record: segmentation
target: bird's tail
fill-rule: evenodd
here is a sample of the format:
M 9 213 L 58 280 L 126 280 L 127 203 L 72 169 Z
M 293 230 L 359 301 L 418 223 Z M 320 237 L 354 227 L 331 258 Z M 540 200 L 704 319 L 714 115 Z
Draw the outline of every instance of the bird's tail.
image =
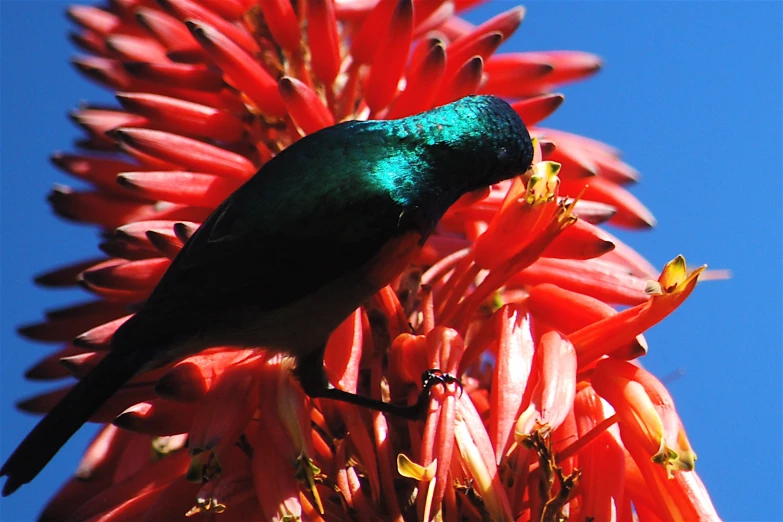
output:
M 29 482 L 36 476 L 71 437 L 92 415 L 103 403 L 137 373 L 146 362 L 148 352 L 139 352 L 111 350 L 98 365 L 77 383 L 68 393 L 35 427 L 21 443 L 0 469 L 0 476 L 8 476 L 2 491 L 2 496 L 10 495 L 22 485 Z

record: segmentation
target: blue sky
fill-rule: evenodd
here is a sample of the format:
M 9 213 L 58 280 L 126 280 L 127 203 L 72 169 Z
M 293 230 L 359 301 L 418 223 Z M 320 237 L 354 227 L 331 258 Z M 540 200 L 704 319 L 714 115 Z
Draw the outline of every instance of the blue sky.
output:
M 502 50 L 579 49 L 603 56 L 605 69 L 593 79 L 563 88 L 567 101 L 544 125 L 600 139 L 623 150 L 625 159 L 644 176 L 633 192 L 653 211 L 660 225 L 653 231 L 630 234 L 614 231 L 658 267 L 681 252 L 690 264 L 731 269 L 732 280 L 701 284 L 681 310 L 646 334 L 651 349 L 643 364 L 660 377 L 680 375 L 667 383 L 698 457 L 697 470 L 707 486 L 720 515 L 727 520 L 781 520 L 781 448 L 783 415 L 781 409 L 781 222 L 781 2 L 569 2 L 541 1 L 527 3 L 528 15 L 521 28 Z M 0 252 L 0 456 L 4 460 L 36 421 L 15 411 L 12 403 L 46 388 L 22 380 L 21 373 L 46 353 L 48 348 L 19 339 L 15 327 L 40 320 L 44 310 L 88 299 L 78 291 L 47 291 L 33 286 L 32 277 L 55 266 L 97 255 L 96 230 L 65 223 L 53 216 L 44 198 L 54 183 L 72 182 L 49 165 L 48 156 L 54 150 L 67 150 L 79 133 L 65 115 L 82 101 L 112 102 L 112 96 L 80 78 L 67 62 L 73 51 L 65 36 L 71 27 L 64 16 L 64 1 L 2 1 L 0 8 Z M 0 503 L 0 520 L 30 520 L 73 470 L 92 430 L 81 431 L 34 482 Z M 512 7 L 515 3 L 496 0 L 475 12 L 476 21 Z

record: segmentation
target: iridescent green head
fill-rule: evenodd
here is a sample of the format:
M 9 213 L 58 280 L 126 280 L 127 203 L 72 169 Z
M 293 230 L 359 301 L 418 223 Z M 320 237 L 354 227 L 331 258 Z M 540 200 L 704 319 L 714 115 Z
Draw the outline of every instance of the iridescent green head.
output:
M 435 157 L 443 175 L 452 179 L 454 189 L 464 192 L 487 186 L 523 173 L 530 167 L 533 157 L 533 147 L 528 131 L 519 116 L 509 104 L 495 96 L 470 96 L 415 116 L 399 120 L 401 137 L 406 134 L 426 149 L 428 154 Z

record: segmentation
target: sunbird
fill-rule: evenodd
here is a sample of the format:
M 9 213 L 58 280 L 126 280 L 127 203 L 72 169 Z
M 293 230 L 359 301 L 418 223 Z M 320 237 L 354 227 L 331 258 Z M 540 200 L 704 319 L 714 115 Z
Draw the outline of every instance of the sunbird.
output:
M 471 96 L 426 112 L 397 120 L 343 122 L 304 137 L 275 156 L 213 212 L 185 244 L 140 310 L 114 333 L 110 351 L 34 428 L 0 469 L 0 475 L 8 477 L 1 492 L 5 497 L 33 479 L 92 414 L 134 375 L 216 346 L 255 347 L 289 355 L 296 360 L 295 374 L 308 396 L 341 400 L 413 419 L 421 412 L 418 405 L 400 406 L 345 392 L 330 385 L 322 365 L 327 336 L 359 306 L 399 275 L 412 261 L 447 209 L 462 195 L 526 172 L 533 161 L 533 146 L 527 129 L 517 113 L 504 100 L 491 96 Z

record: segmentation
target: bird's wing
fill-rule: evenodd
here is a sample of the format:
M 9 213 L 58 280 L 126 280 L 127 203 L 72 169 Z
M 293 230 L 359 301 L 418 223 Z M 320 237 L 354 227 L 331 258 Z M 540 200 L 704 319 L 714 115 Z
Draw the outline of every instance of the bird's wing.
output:
M 144 307 L 154 307 L 157 303 L 198 302 L 206 306 L 244 306 L 251 303 L 261 311 L 280 308 L 319 288 L 347 271 L 356 270 L 372 258 L 388 240 L 406 232 L 407 220 L 402 219 L 404 204 L 391 198 L 387 191 L 379 189 L 363 169 L 372 169 L 355 143 L 348 145 L 337 140 L 329 149 L 316 153 L 311 149 L 293 150 L 283 158 L 273 160 L 245 185 L 226 200 L 200 227 L 173 263 Z

